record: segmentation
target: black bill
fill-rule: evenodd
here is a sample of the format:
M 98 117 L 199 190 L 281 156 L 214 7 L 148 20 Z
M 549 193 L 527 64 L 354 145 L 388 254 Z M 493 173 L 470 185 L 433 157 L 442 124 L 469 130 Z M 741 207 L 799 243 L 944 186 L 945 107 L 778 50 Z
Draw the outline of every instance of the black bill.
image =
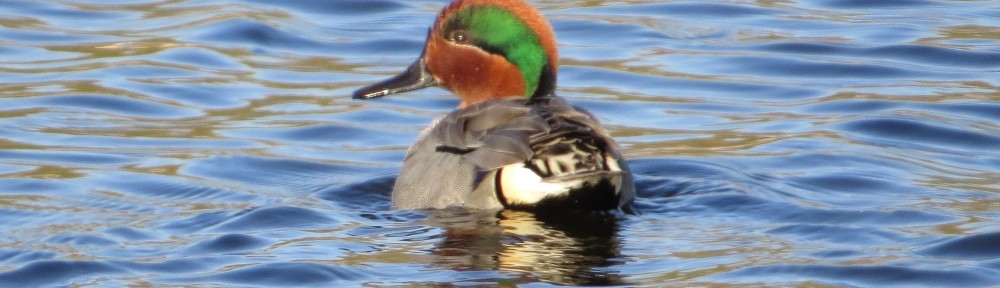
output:
M 356 90 L 353 95 L 353 99 L 370 99 L 419 89 L 436 85 L 436 81 L 433 76 L 427 71 L 425 60 L 421 57 L 417 61 L 407 68 L 405 72 L 391 78 Z

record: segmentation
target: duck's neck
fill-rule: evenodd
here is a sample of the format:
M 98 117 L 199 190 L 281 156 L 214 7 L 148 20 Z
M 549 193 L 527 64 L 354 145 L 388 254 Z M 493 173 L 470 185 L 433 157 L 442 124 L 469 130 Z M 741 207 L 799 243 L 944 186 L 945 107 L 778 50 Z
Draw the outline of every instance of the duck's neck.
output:
M 503 97 L 487 99 L 465 100 L 461 101 L 459 104 L 458 109 L 462 109 L 468 107 L 484 102 L 492 100 L 498 100 L 505 99 L 509 100 L 518 99 L 523 99 L 522 97 L 515 95 L 513 96 Z

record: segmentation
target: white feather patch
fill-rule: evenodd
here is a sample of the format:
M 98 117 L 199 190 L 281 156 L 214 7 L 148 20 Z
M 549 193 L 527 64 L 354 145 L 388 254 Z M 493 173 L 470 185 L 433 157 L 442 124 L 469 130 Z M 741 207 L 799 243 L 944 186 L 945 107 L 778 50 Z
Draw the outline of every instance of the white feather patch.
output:
M 534 204 L 547 197 L 557 196 L 567 194 L 571 188 L 564 183 L 558 183 L 546 182 L 532 170 L 525 167 L 523 163 L 518 163 L 502 167 L 500 183 L 503 194 L 509 204 L 519 205 Z

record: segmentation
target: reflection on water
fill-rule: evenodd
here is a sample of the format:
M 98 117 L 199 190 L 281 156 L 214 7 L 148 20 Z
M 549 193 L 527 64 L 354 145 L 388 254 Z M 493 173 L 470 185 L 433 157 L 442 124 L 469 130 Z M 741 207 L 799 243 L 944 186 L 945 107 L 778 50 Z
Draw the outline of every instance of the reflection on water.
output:
M 596 114 L 622 146 L 637 179 L 639 215 L 534 215 L 515 212 L 391 211 L 389 193 L 406 149 L 424 127 L 458 103 L 439 88 L 364 103 L 350 99 L 350 91 L 399 71 L 419 54 L 429 23 L 447 0 L 286 1 L 229 0 L 113 1 L 81 0 L 7 1 L 0 5 L 0 287 L 67 286 L 441 286 L 547 284 L 643 286 L 951 286 L 1000 286 L 1000 121 L 1000 21 L 997 1 L 532 1 L 552 22 L 560 42 L 559 94 Z
M 608 268 L 625 261 L 620 252 L 618 233 L 618 220 L 612 215 L 586 214 L 535 215 L 531 213 L 516 211 L 503 211 L 499 213 L 459 210 L 432 211 L 427 221 L 433 226 L 444 229 L 443 237 L 432 253 L 440 258 L 433 263 L 449 269 L 467 270 L 498 269 L 502 271 L 522 272 L 526 275 L 531 275 L 531 279 L 518 279 L 510 283 L 541 281 L 562 285 L 622 285 L 626 283 L 623 276 Z

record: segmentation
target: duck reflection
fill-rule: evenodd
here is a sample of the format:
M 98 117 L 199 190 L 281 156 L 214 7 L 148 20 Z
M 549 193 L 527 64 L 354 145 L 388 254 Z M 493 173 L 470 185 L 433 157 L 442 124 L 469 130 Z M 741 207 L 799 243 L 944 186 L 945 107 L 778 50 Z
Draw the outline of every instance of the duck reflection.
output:
M 437 245 L 433 251 L 437 265 L 456 270 L 498 269 L 502 271 L 521 272 L 522 281 L 542 281 L 563 285 L 625 285 L 623 278 L 611 269 L 604 269 L 624 262 L 620 252 L 620 244 L 617 233 L 619 229 L 617 216 L 611 214 L 585 213 L 538 214 L 526 212 L 505 210 L 498 212 L 487 212 L 456 209 L 433 210 L 427 220 L 431 225 L 445 229 L 443 242 Z

